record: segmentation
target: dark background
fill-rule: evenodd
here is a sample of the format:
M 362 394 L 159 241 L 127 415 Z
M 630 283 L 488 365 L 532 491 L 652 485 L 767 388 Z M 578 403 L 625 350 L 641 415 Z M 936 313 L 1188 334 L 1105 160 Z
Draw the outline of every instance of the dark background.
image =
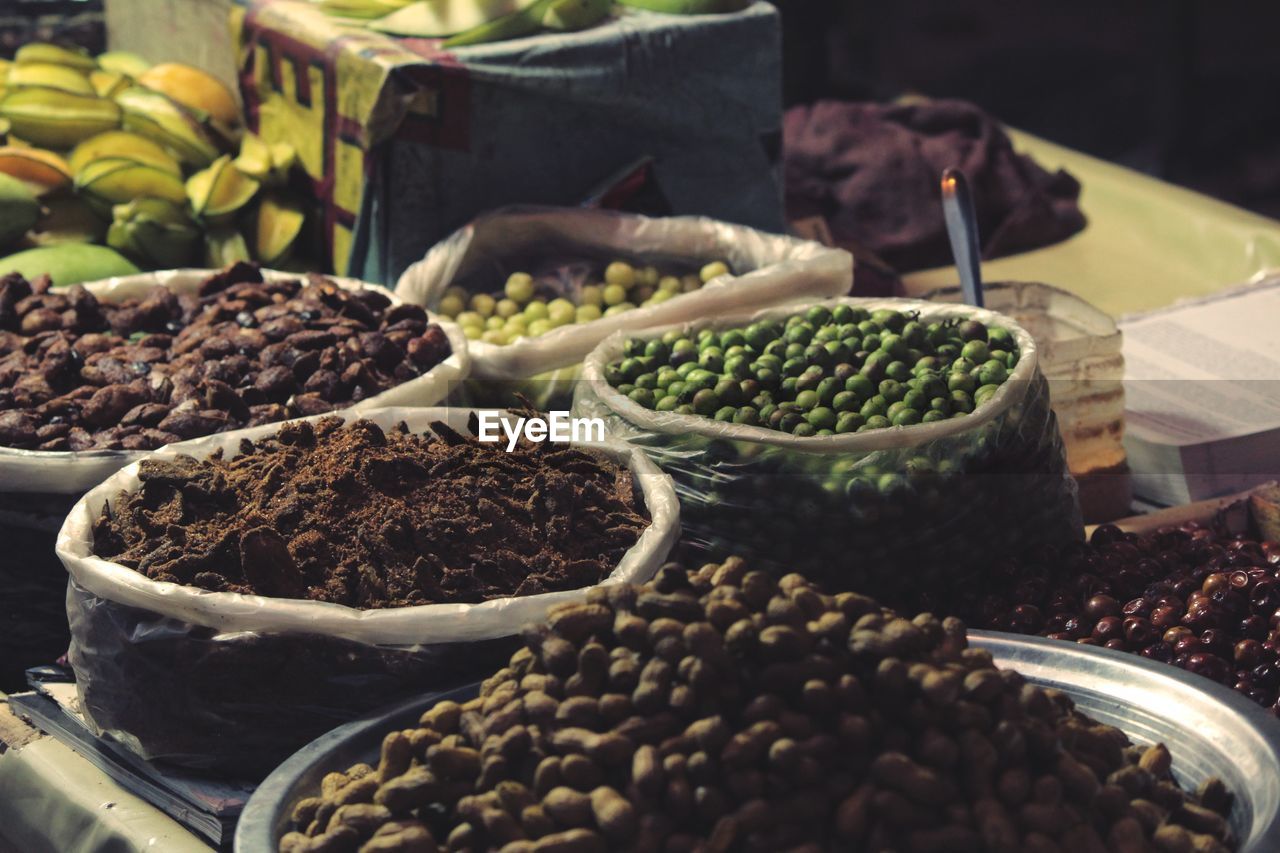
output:
M 887 100 L 907 92 L 970 99 L 1006 123 L 1066 145 L 1280 219 L 1280 3 L 1275 0 L 1022 0 L 1016 3 L 969 0 L 773 0 L 782 11 L 785 64 L 784 92 L 787 106 L 826 97 Z M 0 56 L 7 56 L 24 41 L 55 37 L 82 44 L 95 53 L 105 48 L 100 0 L 0 0 Z
M 776 0 L 784 19 L 785 95 L 788 106 L 826 97 L 885 100 L 907 92 L 969 99 L 1010 125 L 1271 216 L 1280 217 L 1280 2 L 1221 2 L 1190 0 L 1097 0 L 998 2 L 967 0 Z

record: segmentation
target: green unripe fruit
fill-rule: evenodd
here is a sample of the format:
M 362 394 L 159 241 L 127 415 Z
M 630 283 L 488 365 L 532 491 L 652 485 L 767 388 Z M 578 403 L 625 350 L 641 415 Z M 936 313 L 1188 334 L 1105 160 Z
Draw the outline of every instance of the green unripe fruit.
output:
M 869 422 L 872 417 L 879 415 L 884 415 L 888 407 L 888 403 L 883 397 L 876 395 L 866 400 L 862 406 L 859 412 Z
M 630 399 L 638 404 L 647 408 L 652 408 L 655 404 L 654 394 L 652 390 L 642 387 L 637 387 L 628 395 Z
M 961 355 L 976 364 L 980 364 L 985 362 L 990 358 L 988 345 L 982 340 L 969 340 L 964 346 L 961 351 Z
M 889 403 L 893 403 L 902 399 L 906 391 L 902 384 L 894 379 L 885 379 L 878 384 L 878 393 L 882 397 Z
M 847 391 L 840 391 L 831 399 L 831 405 L 836 411 L 844 413 L 857 411 L 861 405 L 861 398 L 855 393 Z
M 830 429 L 835 427 L 837 420 L 836 413 L 831 409 L 825 406 L 821 406 L 811 410 L 807 416 L 808 422 L 816 429 Z
M 876 392 L 877 388 L 875 383 L 866 375 L 860 373 L 848 378 L 845 383 L 845 390 L 855 394 L 864 399 L 873 396 Z
M 985 384 L 977 389 L 973 396 L 975 407 L 980 406 L 987 401 L 999 390 L 998 386 L 991 384 Z
M 885 375 L 889 378 L 897 380 L 900 382 L 906 382 L 912 378 L 911 371 L 907 364 L 901 361 L 893 361 L 888 364 L 885 369 Z
M 860 427 L 865 424 L 865 419 L 859 414 L 855 412 L 848 411 L 838 414 L 835 430 L 837 434 L 845 434 L 855 432 Z

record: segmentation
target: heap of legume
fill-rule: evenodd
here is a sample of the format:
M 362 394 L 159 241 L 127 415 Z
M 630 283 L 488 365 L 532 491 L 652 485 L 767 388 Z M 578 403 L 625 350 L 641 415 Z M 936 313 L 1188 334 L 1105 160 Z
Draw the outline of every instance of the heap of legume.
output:
M 835 435 L 939 421 L 967 415 L 991 397 L 1008 378 L 1020 358 L 1015 338 L 1008 329 L 962 318 L 923 322 L 915 314 L 888 309 L 874 311 L 842 304 L 829 308 L 820 304 L 781 320 L 761 320 L 741 329 L 703 329 L 692 335 L 673 329 L 658 339 L 628 339 L 621 358 L 606 367 L 605 380 L 633 401 L 649 409 L 714 418 L 718 421 L 771 428 L 798 436 Z
M 377 768 L 364 763 L 324 777 L 317 795 L 296 803 L 280 853 L 415 851 L 500 851 L 504 853 L 604 853 L 608 851 L 900 851 L 906 853 L 1177 850 L 1223 853 L 1236 845 L 1227 821 L 1232 796 L 1218 779 L 1206 780 L 1195 794 L 1182 791 L 1171 773 L 1171 757 L 1165 746 L 1135 747 L 1122 732 L 1079 714 L 1065 694 L 1028 683 L 1016 671 L 996 669 L 988 652 L 967 647 L 964 623 L 923 614 L 907 620 L 856 592 L 825 596 L 798 574 L 776 579 L 734 558 L 690 572 L 667 565 L 649 585 L 597 587 L 585 602 L 561 605 L 523 633 L 525 645 L 468 703 L 441 702 L 423 714 L 419 726 L 386 734 Z
M 1139 536 L 1105 524 L 1097 529 L 1089 542 L 1052 549 L 1024 560 L 994 566 L 983 592 L 936 605 L 962 615 L 974 625 L 1133 652 L 1154 660 L 1172 664 L 1231 687 L 1280 716 L 1280 543 L 1220 532 L 1209 526 L 1192 523 Z
M 609 317 L 640 307 L 659 304 L 684 293 L 694 292 L 713 279 L 732 272 L 724 262 L 717 261 L 706 264 L 697 271 L 680 274 L 660 270 L 655 266 L 635 266 L 623 261 L 613 261 L 596 274 L 597 282 L 567 289 L 563 282 L 538 279 L 526 272 L 512 272 L 500 293 L 471 293 L 458 285 L 448 288 L 438 304 L 439 312 L 459 323 L 468 339 L 504 346 L 520 339 L 540 336 L 557 327 Z

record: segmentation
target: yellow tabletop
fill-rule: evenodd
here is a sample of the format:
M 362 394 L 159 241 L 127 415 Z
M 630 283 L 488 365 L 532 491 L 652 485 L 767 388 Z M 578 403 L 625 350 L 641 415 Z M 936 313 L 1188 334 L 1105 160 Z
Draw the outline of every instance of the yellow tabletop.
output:
M 89 853 L 106 850 L 115 853 L 212 853 L 212 848 L 158 809 L 125 790 L 72 749 L 26 726 L 10 713 L 4 694 L 0 694 L 0 853 Z
M 1248 281 L 1263 272 L 1280 269 L 1280 223 L 1142 174 L 1010 129 L 1015 146 L 1047 169 L 1065 168 L 1082 183 L 1081 206 L 1089 222 L 1085 229 L 1063 243 L 982 264 L 984 280 L 1040 281 L 1071 291 L 1115 317 L 1165 306 L 1184 298 L 1204 296 Z M 905 286 L 912 295 L 959 281 L 954 266 L 906 275 Z

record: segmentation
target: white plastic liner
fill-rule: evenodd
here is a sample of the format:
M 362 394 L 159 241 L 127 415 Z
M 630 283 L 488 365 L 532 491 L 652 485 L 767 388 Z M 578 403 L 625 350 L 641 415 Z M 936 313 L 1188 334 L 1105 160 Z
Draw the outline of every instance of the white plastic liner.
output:
M 157 582 L 130 568 L 94 556 L 92 528 L 105 503 L 139 487 L 136 461 L 113 475 L 78 500 L 58 534 L 57 553 L 74 581 L 86 591 L 115 603 L 148 610 L 164 616 L 227 633 L 279 633 L 298 632 L 344 638 L 365 644 L 407 647 L 481 640 L 513 635 L 527 622 L 541 619 L 550 606 L 586 597 L 586 589 L 495 599 L 480 603 L 435 604 L 364 611 L 338 604 L 203 590 L 178 584 Z M 571 443 L 575 447 L 594 450 L 630 468 L 639 486 L 652 521 L 604 583 L 641 583 L 653 576 L 679 535 L 679 506 L 671 481 L 643 453 L 622 443 L 608 441 Z M 350 421 L 357 415 L 387 429 L 404 420 L 412 432 L 424 432 L 432 422 L 442 421 L 465 435 L 471 408 L 392 408 L 333 413 Z M 227 459 L 237 456 L 241 439 L 257 440 L 278 432 L 279 423 L 172 444 L 155 452 L 153 458 L 171 458 L 181 455 L 205 458 L 220 448 Z M 315 421 L 332 415 L 321 415 L 299 420 Z
M 147 451 L 101 450 L 75 452 L 30 450 L 0 447 L 0 491 L 73 495 L 84 492 L 117 470 L 147 455 Z M 362 401 L 350 408 L 358 410 L 388 406 L 430 406 L 442 402 L 452 389 L 468 377 L 470 366 L 467 342 L 458 325 L 434 315 L 429 318 L 445 331 L 451 347 L 451 355 L 423 375 Z M 158 283 L 179 294 L 193 293 L 214 270 L 181 269 L 112 278 L 86 284 L 85 288 L 101 301 L 112 303 L 143 296 Z M 403 302 L 386 290 L 354 279 L 325 276 L 347 290 L 375 289 L 389 297 L 393 305 Z M 300 279 L 301 274 L 263 269 L 263 277 L 268 280 Z

